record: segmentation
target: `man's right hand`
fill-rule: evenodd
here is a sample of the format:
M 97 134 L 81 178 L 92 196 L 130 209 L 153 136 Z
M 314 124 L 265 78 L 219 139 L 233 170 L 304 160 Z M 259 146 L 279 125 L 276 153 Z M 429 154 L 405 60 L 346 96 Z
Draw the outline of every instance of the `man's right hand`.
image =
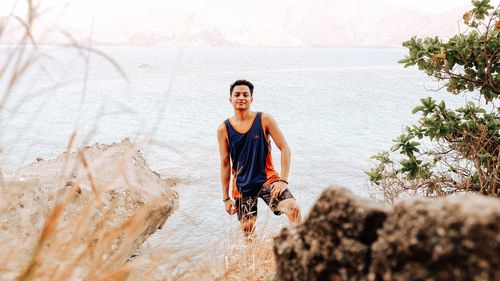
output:
M 229 215 L 233 215 L 237 212 L 237 208 L 233 200 L 230 199 L 224 202 L 226 211 Z

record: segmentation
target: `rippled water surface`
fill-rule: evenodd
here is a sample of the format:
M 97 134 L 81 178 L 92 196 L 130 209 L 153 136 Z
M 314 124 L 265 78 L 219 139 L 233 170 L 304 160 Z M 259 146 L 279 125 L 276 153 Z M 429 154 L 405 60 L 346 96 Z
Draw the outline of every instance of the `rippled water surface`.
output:
M 121 48 L 101 48 L 119 65 L 126 78 L 106 59 L 96 54 L 79 53 L 68 49 L 44 48 L 46 56 L 21 81 L 13 92 L 5 110 L 0 113 L 0 141 L 3 148 L 0 160 L 4 169 L 10 172 L 40 156 L 46 159 L 56 156 L 63 151 L 72 131 L 78 130 L 81 144 L 116 142 L 126 137 L 137 141 L 150 140 L 142 149 L 151 167 L 165 177 L 174 178 L 180 182 L 176 187 L 181 197 L 180 208 L 150 240 L 152 247 L 167 247 L 180 244 L 193 249 L 221 238 L 228 229 L 238 226 L 235 218 L 224 213 L 219 181 L 220 177 L 216 127 L 233 112 L 228 100 L 229 85 L 236 79 L 248 79 L 255 84 L 253 110 L 270 112 L 278 122 L 292 150 L 290 187 L 305 213 L 328 184 L 344 186 L 361 195 L 367 195 L 365 171 L 369 166 L 370 156 L 391 146 L 391 140 L 401 133 L 402 127 L 417 119 L 409 113 L 421 98 L 432 95 L 438 99 L 446 99 L 449 105 L 459 104 L 463 99 L 441 92 L 428 92 L 439 85 L 415 69 L 405 69 L 396 62 L 407 53 L 402 49 L 290 49 L 282 48 L 223 49 Z M 272 225 L 285 223 L 287 219 L 267 216 Z M 273 154 L 279 172 L 279 151 L 274 147 Z M 261 213 L 265 213 L 264 205 L 260 202 Z

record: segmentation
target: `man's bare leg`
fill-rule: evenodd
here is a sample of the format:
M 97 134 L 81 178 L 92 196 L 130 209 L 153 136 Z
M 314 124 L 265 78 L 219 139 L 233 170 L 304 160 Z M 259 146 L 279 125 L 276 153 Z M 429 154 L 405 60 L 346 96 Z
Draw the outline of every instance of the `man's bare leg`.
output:
M 286 214 L 291 224 L 297 224 L 301 223 L 302 219 L 301 218 L 300 209 L 295 199 L 291 198 L 289 198 L 280 202 L 277 206 L 278 210 Z

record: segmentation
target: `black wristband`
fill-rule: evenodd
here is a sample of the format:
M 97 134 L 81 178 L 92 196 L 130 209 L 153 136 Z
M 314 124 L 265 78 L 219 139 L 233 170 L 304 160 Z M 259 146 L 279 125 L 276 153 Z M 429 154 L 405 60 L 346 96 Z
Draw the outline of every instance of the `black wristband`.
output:
M 229 198 L 231 197 L 226 197 L 228 198 L 223 199 L 223 202 L 225 202 L 231 199 Z
M 285 183 L 288 185 L 289 184 L 288 181 L 281 179 L 277 180 Z

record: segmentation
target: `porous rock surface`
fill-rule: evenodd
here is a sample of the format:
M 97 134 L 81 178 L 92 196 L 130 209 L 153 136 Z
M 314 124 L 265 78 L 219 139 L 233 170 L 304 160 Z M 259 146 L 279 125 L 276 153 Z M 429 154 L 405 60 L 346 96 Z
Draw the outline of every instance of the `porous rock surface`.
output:
M 300 225 L 296 227 L 285 228 L 275 239 L 275 254 L 277 258 L 277 280 L 364 280 L 368 270 L 370 255 L 370 245 L 377 239 L 376 230 L 380 228 L 388 213 L 388 209 L 371 201 L 358 198 L 346 189 L 334 188 L 329 188 L 324 191 L 311 210 L 306 220 Z
M 500 280 L 500 200 L 478 195 L 443 197 L 434 200 L 414 199 L 398 203 L 380 231 L 378 240 L 372 245 L 372 262 L 369 280 Z
M 285 228 L 275 239 L 274 248 L 277 267 L 276 280 L 368 280 L 373 281 L 402 280 L 500 280 L 500 200 L 477 195 L 450 196 L 437 199 L 412 199 L 400 202 L 390 209 L 372 201 L 357 197 L 345 189 L 331 187 L 325 190 L 313 207 L 307 219 L 299 226 Z

